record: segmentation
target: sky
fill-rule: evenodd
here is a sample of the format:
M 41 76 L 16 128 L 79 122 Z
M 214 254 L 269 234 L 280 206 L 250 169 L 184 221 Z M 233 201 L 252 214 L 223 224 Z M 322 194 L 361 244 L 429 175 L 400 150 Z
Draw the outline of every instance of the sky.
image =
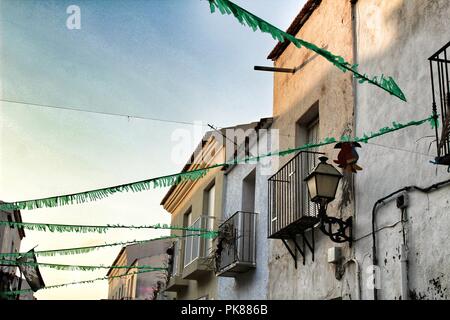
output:
M 0 101 L 0 199 L 4 201 L 18 201 L 91 190 L 178 172 L 210 124 L 222 127 L 255 121 L 272 114 L 272 73 L 253 71 L 253 65 L 272 65 L 266 57 L 276 43 L 270 36 L 242 26 L 231 16 L 223 16 L 218 13 L 211 14 L 206 0 L 98 0 L 94 1 L 0 0 L 0 85 L 1 99 L 95 111 L 196 123 L 192 125 L 155 121 L 9 103 Z M 170 223 L 170 215 L 159 204 L 167 189 L 162 188 L 146 192 L 118 194 L 100 201 L 70 206 L 22 211 L 23 221 L 30 222 L 77 224 L 145 224 Z M 49 233 L 25 230 L 26 236 L 22 242 L 21 251 L 27 251 L 36 246 L 40 250 L 85 246 L 122 241 L 149 239 L 169 233 L 159 230 L 119 230 L 105 234 Z M 304 4 L 304 0 L 235 0 L 238 4 L 282 29 L 286 29 Z M 71 286 L 59 289 L 41 290 L 34 295 L 39 299 L 107 299 L 107 280 L 92 284 Z M 111 265 L 120 249 L 115 247 L 81 255 L 46 257 L 39 258 L 40 262 L 86 265 Z M 85 272 L 63 271 L 40 268 L 46 285 L 91 279 L 105 276 L 106 271 Z M 76 5 L 80 7 L 81 29 L 67 29 L 68 5 Z M 189 137 L 184 154 L 175 154 L 173 150 L 181 133 Z

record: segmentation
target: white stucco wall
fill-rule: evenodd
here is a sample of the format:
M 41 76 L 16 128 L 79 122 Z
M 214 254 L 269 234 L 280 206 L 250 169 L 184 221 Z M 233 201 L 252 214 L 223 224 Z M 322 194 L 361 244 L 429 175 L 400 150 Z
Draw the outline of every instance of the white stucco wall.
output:
M 238 300 L 267 299 L 268 281 L 268 249 L 267 228 L 267 193 L 268 189 L 267 184 L 267 180 L 270 176 L 271 170 L 267 169 L 272 167 L 272 162 L 268 157 L 262 163 L 254 164 L 238 164 L 225 176 L 224 207 L 222 222 L 236 212 L 242 210 L 242 187 L 243 181 L 256 167 L 255 176 L 255 212 L 257 213 L 256 242 L 256 268 L 234 278 L 222 277 L 218 277 L 218 299 Z M 250 148 L 251 154 L 257 154 L 254 146 Z M 259 152 L 262 154 L 270 151 L 270 147 L 265 151 Z M 260 140 L 270 139 L 263 135 Z
M 407 104 L 373 86 L 365 84 L 357 84 L 356 132 L 358 136 L 390 125 L 393 121 L 404 122 L 425 118 L 431 114 L 431 84 L 428 58 L 450 40 L 450 0 L 423 1 L 419 0 L 359 0 L 356 5 L 358 46 L 357 53 L 360 70 L 371 75 L 391 75 L 402 89 L 408 100 Z M 434 140 L 434 133 L 429 124 L 413 127 L 372 140 L 361 148 L 359 164 L 365 169 L 356 175 L 356 224 L 353 232 L 356 239 L 371 232 L 371 211 L 375 201 L 402 187 L 412 185 L 424 187 L 450 178 L 447 168 L 429 164 L 436 154 L 434 144 L 429 148 L 430 143 Z M 409 282 L 412 298 L 449 298 L 450 284 L 450 248 L 448 244 L 450 237 L 450 185 L 428 195 L 417 192 L 410 193 L 410 205 L 407 211 Z M 385 229 L 377 233 L 381 289 L 379 293 L 379 299 L 405 299 L 401 297 L 400 266 L 400 246 L 402 242 L 401 223 L 394 227 Z M 373 294 L 366 284 L 370 279 L 366 268 L 372 264 L 372 240 L 370 236 L 355 243 L 354 249 L 361 266 L 363 299 L 372 299 Z M 377 214 L 377 224 L 378 228 L 400 221 L 400 211 L 393 201 L 380 208 Z

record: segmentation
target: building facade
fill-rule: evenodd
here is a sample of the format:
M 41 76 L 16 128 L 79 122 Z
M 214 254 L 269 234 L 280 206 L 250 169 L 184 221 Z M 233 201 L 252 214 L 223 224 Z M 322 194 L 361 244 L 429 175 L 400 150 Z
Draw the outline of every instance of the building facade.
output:
M 269 299 L 339 299 L 350 295 L 349 289 L 338 275 L 335 265 L 327 262 L 327 253 L 330 248 L 339 247 L 343 255 L 350 256 L 350 248 L 348 243 L 335 244 L 330 238 L 319 231 L 316 225 L 317 210 L 316 205 L 310 202 L 307 187 L 303 180 L 318 162 L 318 157 L 324 154 L 331 160 L 337 155 L 331 145 L 280 158 L 278 173 L 269 179 L 269 249 Z M 352 135 L 354 131 L 354 103 L 352 73 L 343 73 L 323 58 L 304 48 L 299 49 L 293 45 L 286 42 L 277 44 L 268 58 L 274 61 L 274 68 L 296 68 L 295 74 L 274 72 L 274 83 L 273 128 L 280 131 L 280 150 L 283 150 L 321 141 L 328 137 L 339 137 L 343 135 Z M 288 29 L 289 33 L 343 57 L 347 61 L 353 61 L 352 35 L 352 5 L 350 1 L 318 0 L 309 0 Z M 335 200 L 328 206 L 327 215 L 346 220 L 354 214 L 353 176 L 347 173 L 339 186 Z
M 393 77 L 408 99 L 407 103 L 375 86 L 355 80 L 350 72 L 343 72 L 321 57 L 305 48 L 298 48 L 288 42 L 278 43 L 268 57 L 274 64 L 274 84 L 273 121 L 261 120 L 258 128 L 269 128 L 279 135 L 277 147 L 266 151 L 283 150 L 342 136 L 357 137 L 392 125 L 426 118 L 433 113 L 439 120 L 440 126 L 437 130 L 428 125 L 412 126 L 369 141 L 358 148 L 360 170 L 355 173 L 343 171 L 334 200 L 326 207 L 327 229 L 324 225 L 317 205 L 311 201 L 305 179 L 325 155 L 331 165 L 338 158 L 339 150 L 332 144 L 274 159 L 269 176 L 262 174 L 263 164 L 237 164 L 211 170 L 205 178 L 180 184 L 169 191 L 162 203 L 172 215 L 172 225 L 192 226 L 191 211 L 196 218 L 208 211 L 210 185 L 221 186 L 215 192 L 214 217 L 223 216 L 211 224 L 201 223 L 197 225 L 218 228 L 219 234 L 207 256 L 207 270 L 196 271 L 201 264 L 189 265 L 192 261 L 192 252 L 204 252 L 203 240 L 177 243 L 175 269 L 168 284 L 168 290 L 176 293 L 177 299 L 219 298 L 225 299 L 448 299 L 450 288 L 450 252 L 446 245 L 449 236 L 450 146 L 450 47 L 448 29 L 450 1 L 395 0 L 391 1 L 373 0 L 308 0 L 288 29 L 289 33 L 342 57 L 351 64 L 358 64 L 360 72 L 375 75 L 387 74 Z M 208 154 L 214 149 L 212 140 L 207 140 L 197 148 Z M 247 140 L 237 146 L 238 150 L 258 154 Z M 221 152 L 216 162 L 204 162 L 204 167 L 230 158 Z M 200 168 L 199 161 L 192 161 L 183 171 Z M 338 234 L 337 219 L 345 226 Z M 295 70 L 291 73 L 275 71 L 280 68 Z
M 433 113 L 433 101 L 437 106 L 441 127 L 436 131 L 428 126 L 414 126 L 370 141 L 358 150 L 360 157 L 358 162 L 363 169 L 356 174 L 345 174 L 339 186 L 336 198 L 328 208 L 327 215 L 344 219 L 352 217 L 352 247 L 347 243 L 335 244 L 307 220 L 305 216 L 311 216 L 311 208 L 301 199 L 303 206 L 291 198 L 306 187 L 299 182 L 313 166 L 307 155 L 297 154 L 298 163 L 289 158 L 280 171 L 285 170 L 291 182 L 298 183 L 296 188 L 279 187 L 280 175 L 272 177 L 274 194 L 269 206 L 273 225 L 269 225 L 269 236 L 278 240 L 270 240 L 269 269 L 269 299 L 448 299 L 450 284 L 448 265 L 450 256 L 446 243 L 450 221 L 447 214 L 449 210 L 448 132 L 450 96 L 449 91 L 449 39 L 447 22 L 450 17 L 450 3 L 446 1 L 397 0 L 393 1 L 365 0 L 351 1 L 309 0 L 288 30 L 297 37 L 313 42 L 357 65 L 363 73 L 378 75 L 383 73 L 391 75 L 396 80 L 408 99 L 406 103 L 374 86 L 357 83 L 350 74 L 343 73 L 323 59 L 304 49 L 298 49 L 291 44 L 279 43 L 269 56 L 277 67 L 298 69 L 294 74 L 274 73 L 274 126 L 291 139 L 280 140 L 280 150 L 300 144 L 322 140 L 327 137 L 360 136 L 392 125 L 393 121 L 402 123 L 425 118 Z M 338 153 L 330 147 L 313 150 L 325 153 L 331 161 Z M 302 173 L 296 182 L 288 173 L 302 164 Z M 303 212 L 292 219 L 288 214 L 293 207 Z M 296 237 L 286 236 L 283 230 L 297 231 Z M 297 269 L 292 261 L 294 250 L 298 261 Z M 291 251 L 280 240 L 284 237 Z M 280 217 L 285 219 L 283 224 L 278 221 Z
M 172 214 L 171 225 L 216 230 L 231 216 L 233 210 L 242 211 L 245 206 L 251 213 L 255 212 L 255 200 L 236 206 L 243 198 L 239 195 L 239 202 L 233 202 L 232 195 L 225 192 L 227 175 L 232 171 L 236 172 L 235 178 L 238 179 L 241 164 L 235 166 L 227 165 L 209 169 L 202 179 L 184 181 L 172 187 L 165 196 L 161 203 L 166 210 Z M 171 234 L 183 237 L 175 243 L 173 258 L 173 269 L 165 290 L 175 299 L 215 299 L 222 298 L 226 295 L 231 294 L 227 282 L 219 277 L 222 284 L 218 286 L 218 274 L 225 276 L 218 260 L 221 252 L 219 239 L 207 239 L 196 236 L 190 237 L 189 235 L 196 232 L 188 231 L 173 230 Z M 182 171 L 183 172 L 209 167 L 216 164 L 222 164 L 227 161 L 240 160 L 249 155 L 250 147 L 255 148 L 256 136 L 252 134 L 269 126 L 272 120 L 268 118 L 261 121 L 224 128 L 206 133 L 201 142 L 193 153 Z M 249 164 L 245 170 L 249 169 L 251 174 L 253 165 Z M 264 270 L 262 262 L 258 274 Z M 263 140 L 267 143 L 271 143 L 264 135 Z M 248 287 L 250 291 L 258 290 Z
M 257 162 L 229 166 L 225 172 L 225 180 L 223 222 L 219 229 L 219 240 L 222 231 L 226 232 L 228 227 L 233 233 L 228 245 L 224 244 L 216 272 L 218 279 L 218 299 L 225 300 L 231 300 L 268 299 L 268 279 L 269 275 L 268 264 L 267 219 L 268 215 L 267 210 L 267 179 L 272 173 L 272 158 L 265 158 Z M 265 118 L 254 124 L 245 135 L 248 139 L 239 146 L 239 158 L 252 157 L 270 152 L 277 142 L 278 136 L 272 139 L 270 131 L 273 119 Z
M 217 299 L 217 279 L 214 273 L 214 239 L 207 239 L 196 236 L 189 236 L 190 231 L 172 230 L 171 234 L 181 237 L 176 241 L 173 253 L 173 266 L 170 277 L 165 290 L 173 299 L 187 300 L 202 299 Z M 187 180 L 172 186 L 160 204 L 171 214 L 171 225 L 205 229 L 217 229 L 222 210 L 224 171 L 219 167 L 207 171 L 206 175 L 202 178 L 197 180 Z M 209 132 L 204 137 L 181 172 L 201 169 L 219 163 L 223 163 L 225 159 L 225 149 L 223 139 L 218 140 L 213 133 Z
M 107 272 L 109 286 L 108 295 L 108 299 L 113 300 L 156 300 L 162 285 L 167 281 L 167 271 L 162 271 L 143 272 L 143 268 L 137 268 L 140 266 L 149 266 L 157 268 L 167 268 L 169 256 L 167 252 L 172 245 L 172 241 L 166 240 L 151 241 L 153 242 L 125 246 L 120 251 L 112 266 L 129 266 L 129 268 L 112 268 Z
M 447 165 L 436 165 L 432 163 L 437 155 L 435 130 L 428 125 L 405 129 L 379 138 L 364 145 L 360 152 L 360 162 L 364 169 L 356 178 L 356 225 L 354 237 L 359 240 L 355 243 L 355 256 L 360 265 L 362 299 L 430 299 L 449 299 L 450 283 L 450 250 L 446 244 L 449 240 L 450 216 L 450 185 L 445 183 L 430 189 L 428 187 L 450 179 Z M 446 118 L 450 113 L 449 79 L 450 59 L 450 49 L 440 52 L 441 64 L 428 60 L 450 41 L 448 22 L 450 18 L 450 2 L 444 0 L 426 1 L 414 0 L 400 1 L 359 0 L 355 5 L 356 42 L 357 62 L 368 73 L 385 73 L 394 76 L 407 98 L 407 104 L 379 90 L 363 85 L 356 86 L 356 132 L 359 137 L 364 132 L 377 130 L 395 121 L 403 123 L 424 118 L 432 114 L 433 101 L 430 62 L 433 68 L 434 89 L 440 124 L 438 131 L 440 137 Z M 377 282 L 374 289 L 367 286 L 373 276 L 370 271 L 372 263 L 377 265 L 375 276 Z M 371 237 L 361 238 L 371 232 L 373 214 L 376 233 L 375 243 Z M 377 201 L 395 192 L 397 193 L 375 205 Z M 442 152 L 448 154 L 448 147 Z
M 10 225 L 0 225 L 0 252 L 4 253 L 15 252 L 19 252 L 20 250 L 21 241 L 25 236 L 24 228 Z M 17 290 L 20 282 L 16 276 L 16 273 L 18 269 L 16 266 L 5 266 L 0 264 L 0 291 L 6 291 Z M 18 222 L 22 222 L 21 214 L 19 210 L 10 211 L 2 210 L 0 212 L 0 221 Z M 24 279 L 21 283 L 25 283 Z

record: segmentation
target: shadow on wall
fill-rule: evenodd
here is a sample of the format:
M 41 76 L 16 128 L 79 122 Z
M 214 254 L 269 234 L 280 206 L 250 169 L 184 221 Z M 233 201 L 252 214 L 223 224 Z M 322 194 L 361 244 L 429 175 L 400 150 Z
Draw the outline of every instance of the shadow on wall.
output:
M 357 130 L 358 135 L 390 124 L 394 121 L 403 122 L 425 118 L 432 113 L 431 81 L 428 58 L 450 40 L 448 29 L 448 21 L 450 17 L 450 3 L 446 0 L 425 1 L 417 0 L 397 0 L 389 1 L 359 0 L 356 7 L 359 23 L 357 24 L 358 56 L 361 71 L 371 74 L 383 72 L 393 76 L 407 97 L 409 103 L 404 103 L 365 85 L 357 85 Z M 436 155 L 434 130 L 427 124 L 417 127 L 413 127 L 372 140 L 360 150 L 360 163 L 365 169 L 356 178 L 357 224 L 355 231 L 355 238 L 370 233 L 371 218 L 370 213 L 375 201 L 400 188 L 409 185 L 427 186 L 449 178 L 446 167 L 430 164 Z M 436 281 L 431 281 L 439 276 L 439 266 L 448 265 L 448 261 L 444 261 L 450 254 L 446 248 L 442 247 L 438 255 L 434 256 L 428 252 L 438 243 L 447 243 L 448 236 L 431 227 L 429 218 L 425 219 L 430 199 L 418 194 L 410 208 L 411 219 L 415 222 L 407 222 L 412 231 L 409 241 L 410 255 L 420 254 L 420 260 L 410 258 L 410 267 L 409 279 L 413 294 L 410 298 L 424 297 Z M 384 248 L 388 257 L 381 272 L 381 299 L 394 299 L 400 296 L 400 270 L 399 261 L 387 253 L 396 251 L 400 244 L 394 228 L 381 238 L 378 244 Z M 365 263 L 362 270 L 372 263 L 370 237 L 355 244 L 358 255 Z M 445 202 L 435 194 L 434 203 L 435 210 L 432 215 L 433 223 L 448 224 L 448 219 L 439 211 L 445 211 Z M 377 216 L 379 226 L 397 217 L 395 203 L 379 210 Z M 372 292 L 365 288 L 363 298 L 372 299 Z M 448 279 L 439 282 L 442 287 L 449 286 Z M 362 286 L 366 283 L 368 276 L 363 272 Z M 380 253 L 378 258 L 384 257 L 384 253 Z
M 449 2 L 445 0 L 428 1 L 416 0 L 359 0 L 356 6 L 357 17 L 356 32 L 358 43 L 358 62 L 360 71 L 372 76 L 385 74 L 393 77 L 408 98 L 408 104 L 369 83 L 357 84 L 356 136 L 391 125 L 393 121 L 404 122 L 425 118 L 431 114 L 431 89 L 428 58 L 443 45 L 449 41 L 447 22 L 450 15 Z M 359 234 L 370 232 L 370 214 L 373 203 L 378 199 L 402 186 L 412 184 L 427 185 L 447 177 L 446 168 L 437 168 L 428 162 L 434 158 L 435 149 L 429 147 L 434 131 L 426 124 L 419 127 L 412 127 L 370 141 L 362 146 L 359 162 L 364 169 L 356 175 L 357 183 L 357 214 L 361 216 L 355 231 Z M 345 117 L 351 95 L 339 82 L 349 81 L 350 77 L 332 66 L 314 74 L 308 85 L 301 74 L 307 74 L 319 64 L 328 66 L 328 62 L 320 57 L 293 75 L 276 75 L 275 94 L 285 88 L 276 103 L 284 106 L 277 119 L 281 137 L 280 149 L 294 147 L 295 137 L 287 134 L 294 119 L 300 117 L 317 99 L 328 96 L 320 101 L 321 138 L 331 136 L 339 138 L 349 124 L 354 125 L 350 117 Z M 269 240 L 270 250 L 269 262 L 270 270 L 269 297 L 273 299 L 297 298 L 321 299 L 340 296 L 357 296 L 351 283 L 354 276 L 347 271 L 342 281 L 335 280 L 333 267 L 326 263 L 326 249 L 334 244 L 320 234 L 315 241 L 323 243 L 320 247 L 316 245 L 316 262 L 311 262 L 309 256 L 305 266 L 301 265 L 295 271 L 292 259 L 281 241 Z M 350 210 L 353 202 L 344 197 L 342 202 L 342 183 L 338 189 L 337 201 L 330 206 L 330 212 L 335 212 L 339 200 Z M 328 151 L 329 159 L 335 159 L 337 154 L 331 147 L 319 151 Z M 282 67 L 293 67 L 289 56 Z M 371 251 L 368 245 L 360 249 L 363 255 Z M 281 163 L 285 163 L 290 159 L 286 157 Z M 330 46 L 330 51 L 337 51 Z M 365 263 L 370 263 L 370 256 Z M 291 92 L 293 97 L 287 97 Z M 335 106 L 342 106 L 342 110 Z

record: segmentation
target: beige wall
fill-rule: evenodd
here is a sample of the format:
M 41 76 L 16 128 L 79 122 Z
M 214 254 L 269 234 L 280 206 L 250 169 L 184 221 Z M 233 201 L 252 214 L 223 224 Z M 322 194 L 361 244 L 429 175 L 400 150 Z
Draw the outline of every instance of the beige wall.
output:
M 117 278 L 112 278 L 108 280 L 109 286 L 108 295 L 108 299 L 112 299 L 117 300 L 124 298 L 128 298 L 129 296 L 128 277 L 123 277 Z M 119 266 L 123 266 L 127 265 L 127 260 L 126 251 L 123 251 L 120 257 L 117 261 L 115 265 Z M 111 277 L 115 276 L 119 276 L 127 273 L 127 269 L 113 269 L 110 274 Z M 121 292 L 120 288 L 123 288 Z
M 201 179 L 180 183 L 174 190 L 164 205 L 164 208 L 172 214 L 171 224 L 174 226 L 181 226 L 185 225 L 185 215 L 190 209 L 192 213 L 192 222 L 202 215 L 206 213 L 207 209 L 205 203 L 205 193 L 213 183 L 215 186 L 215 200 L 214 211 L 215 215 L 214 224 L 214 229 L 217 229 L 222 212 L 224 174 L 220 167 L 211 170 Z M 205 297 L 209 299 L 216 299 L 217 295 L 217 279 L 212 270 L 200 280 L 189 280 L 189 286 L 185 289 L 177 293 L 176 298 L 182 300 L 190 300 Z M 210 139 L 205 145 L 202 150 L 202 154 L 214 155 L 208 158 L 206 162 L 202 164 L 202 168 L 217 163 L 222 163 L 225 157 L 223 147 L 219 145 L 215 141 Z M 184 251 L 184 245 L 182 244 L 178 269 L 181 273 L 183 269 Z M 197 168 L 201 154 L 193 161 L 194 164 L 187 170 L 193 170 Z M 182 235 L 182 231 L 172 231 L 172 234 Z
M 296 74 L 274 73 L 274 120 L 273 129 L 280 129 L 280 150 L 295 147 L 296 123 L 316 102 L 319 106 L 320 141 L 327 137 L 339 137 L 344 134 L 350 135 L 353 130 L 353 118 L 354 100 L 352 88 L 352 75 L 341 71 L 323 58 L 304 48 L 299 49 L 291 44 L 275 62 L 275 67 L 294 68 L 306 63 Z M 302 259 L 298 258 L 299 268 L 294 270 L 294 261 L 280 240 L 268 240 L 270 248 L 269 261 L 269 299 L 326 299 L 342 296 L 341 283 L 335 279 L 334 269 L 326 260 L 326 252 L 329 247 L 336 246 L 324 235 L 316 231 L 315 263 L 311 261 L 311 252 L 307 251 L 306 267 L 302 265 Z M 343 57 L 348 62 L 352 63 L 352 25 L 350 1 L 323 0 L 321 4 L 314 12 L 298 33 L 296 37 L 313 43 Z M 350 177 L 341 181 L 336 200 L 329 206 L 328 215 L 348 217 L 354 209 L 351 201 L 342 202 L 343 186 L 346 197 L 351 197 Z M 337 153 L 331 144 L 318 150 L 326 153 L 330 160 L 337 158 Z M 280 166 L 286 163 L 291 157 L 280 158 Z M 349 247 L 341 244 L 337 246 Z M 314 290 L 305 289 L 314 287 Z

